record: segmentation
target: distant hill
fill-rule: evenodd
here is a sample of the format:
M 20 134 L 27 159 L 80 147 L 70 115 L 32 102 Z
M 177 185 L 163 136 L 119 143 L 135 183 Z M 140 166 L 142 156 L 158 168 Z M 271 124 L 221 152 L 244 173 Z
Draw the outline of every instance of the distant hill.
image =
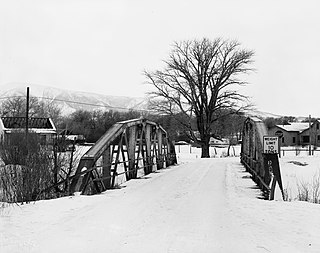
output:
M 248 112 L 246 112 L 246 116 L 250 117 L 254 116 L 252 117 L 257 117 L 261 119 L 270 118 L 278 118 L 283 117 L 283 115 L 279 115 L 271 113 L 259 111 L 260 110 L 252 110 Z
M 112 96 L 93 93 L 70 90 L 40 85 L 16 83 L 8 83 L 8 84 L 0 86 L 0 98 L 16 96 L 26 96 L 26 92 L 27 86 L 30 87 L 30 96 L 36 97 L 42 100 L 47 100 L 55 102 L 59 105 L 64 115 L 66 115 L 80 109 L 87 110 L 111 110 L 120 111 L 139 110 L 144 111 L 148 109 L 149 101 L 147 97 Z M 255 116 L 263 119 L 269 117 L 278 118 L 284 116 L 267 112 L 263 112 L 258 110 L 252 110 L 246 113 L 247 116 Z
M 98 110 L 96 109 L 107 110 L 123 111 L 134 110 L 147 110 L 148 104 L 148 99 L 139 97 L 111 96 L 93 93 L 76 91 L 45 86 L 32 84 L 28 85 L 19 83 L 10 83 L 5 85 L 0 86 L 0 98 L 4 97 L 21 96 L 26 96 L 27 85 L 30 89 L 30 96 L 39 98 L 39 100 L 47 100 L 56 102 L 61 108 L 63 114 L 68 114 L 73 112 L 79 109 L 90 110 Z
M 263 112 L 258 110 L 252 110 L 248 112 L 247 111 L 246 116 L 252 116 L 257 117 L 261 119 L 272 118 L 278 118 L 291 116 L 293 115 L 283 115 L 275 114 L 267 112 Z M 309 117 L 301 117 L 303 116 L 298 117 L 294 116 L 296 118 L 297 122 L 301 122 L 309 119 L 307 118 Z

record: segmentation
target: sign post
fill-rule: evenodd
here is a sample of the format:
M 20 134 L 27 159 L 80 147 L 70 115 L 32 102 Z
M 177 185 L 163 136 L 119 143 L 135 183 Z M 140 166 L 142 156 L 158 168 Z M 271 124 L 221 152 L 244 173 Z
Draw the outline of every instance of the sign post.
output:
M 276 182 L 278 182 L 280 190 L 281 190 L 283 199 L 284 199 L 284 195 L 281 177 L 279 162 L 278 158 L 279 150 L 279 138 L 276 136 L 264 136 L 263 139 L 263 150 L 264 164 L 265 172 L 270 176 L 269 180 L 272 181 L 271 184 L 270 191 L 269 200 L 273 200 L 274 199 L 274 195 L 276 184 Z
M 281 159 L 281 144 L 280 144 L 283 137 L 283 135 L 282 131 L 278 131 L 274 134 L 278 137 L 279 141 L 278 140 L 279 145 L 278 143 L 279 148 L 279 156 Z

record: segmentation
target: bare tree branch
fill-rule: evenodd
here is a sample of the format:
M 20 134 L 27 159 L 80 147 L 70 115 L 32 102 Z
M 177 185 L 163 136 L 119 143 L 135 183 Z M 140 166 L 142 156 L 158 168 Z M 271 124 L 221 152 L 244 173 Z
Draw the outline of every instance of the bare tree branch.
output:
M 212 122 L 216 121 L 219 117 L 217 112 L 228 114 L 237 112 L 246 108 L 247 97 L 238 93 L 234 88 L 245 85 L 246 81 L 242 80 L 243 76 L 253 70 L 250 66 L 254 55 L 253 51 L 240 48 L 240 43 L 236 41 L 230 41 L 219 38 L 212 41 L 206 38 L 199 41 L 197 40 L 189 41 L 175 42 L 172 50 L 167 61 L 164 61 L 166 65 L 163 71 L 144 72 L 149 84 L 153 85 L 157 89 L 151 93 L 157 100 L 152 105 L 153 109 L 157 109 L 160 112 L 168 114 L 174 114 L 180 111 L 185 117 L 189 117 L 189 123 L 193 117 L 195 117 L 198 131 L 200 135 L 200 141 L 202 145 L 203 156 L 208 156 L 208 145 L 212 129 Z M 190 131 L 190 138 L 194 140 L 199 140 L 193 133 L 192 125 L 188 123 L 184 123 Z

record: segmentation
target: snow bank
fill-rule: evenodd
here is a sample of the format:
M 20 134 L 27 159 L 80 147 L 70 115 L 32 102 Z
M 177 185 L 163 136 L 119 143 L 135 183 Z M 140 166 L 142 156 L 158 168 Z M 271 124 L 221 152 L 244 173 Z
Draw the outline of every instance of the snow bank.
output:
M 320 161 L 318 156 L 299 155 L 301 156 L 293 156 L 291 157 L 287 156 L 280 158 L 280 167 L 282 176 L 283 186 L 287 192 L 289 200 L 298 200 L 299 187 L 301 191 L 301 186 L 305 186 L 309 188 L 311 195 L 314 188 L 315 190 L 316 185 L 320 186 L 320 181 L 317 184 L 317 180 L 320 180 Z
M 247 252 L 320 252 L 320 244 L 318 237 L 320 233 L 320 205 L 301 202 L 267 201 L 260 199 L 261 193 L 239 162 L 239 158 L 212 158 L 200 159 L 198 154 L 192 153 L 188 155 L 180 153 L 180 164 L 153 173 L 143 178 L 124 183 L 120 189 L 107 191 L 97 196 L 75 196 L 43 201 L 21 206 L 13 205 L 2 210 L 0 214 L 0 252 L 115 252 L 119 253 L 126 252 L 160 252 Z

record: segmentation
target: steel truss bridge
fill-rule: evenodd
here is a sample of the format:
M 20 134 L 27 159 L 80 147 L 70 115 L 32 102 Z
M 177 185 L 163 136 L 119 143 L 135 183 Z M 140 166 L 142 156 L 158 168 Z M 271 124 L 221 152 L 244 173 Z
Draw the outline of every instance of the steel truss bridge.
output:
M 116 123 L 83 155 L 76 170 L 75 174 L 72 178 L 69 191 L 71 195 L 75 192 L 80 192 L 83 194 L 95 194 L 118 186 L 116 178 L 122 176 L 127 180 L 138 178 L 139 174 L 147 175 L 152 172 L 177 163 L 174 145 L 169 140 L 166 131 L 158 124 L 143 118 L 131 120 Z

